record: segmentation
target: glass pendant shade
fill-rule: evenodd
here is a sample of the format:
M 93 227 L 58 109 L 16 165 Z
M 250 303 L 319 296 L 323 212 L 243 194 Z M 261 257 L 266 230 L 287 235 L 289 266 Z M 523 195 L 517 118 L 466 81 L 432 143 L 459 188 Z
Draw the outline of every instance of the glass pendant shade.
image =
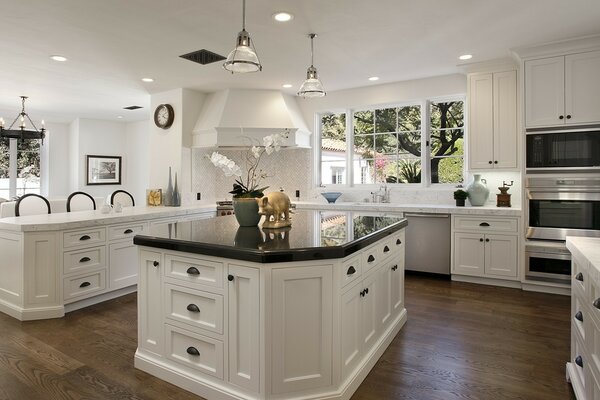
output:
M 317 70 L 312 66 L 307 69 L 307 77 L 301 86 L 297 95 L 307 98 L 322 97 L 326 95 L 326 93 L 321 82 L 320 81 L 317 76 Z
M 223 65 L 224 69 L 233 73 L 244 73 L 262 71 L 262 66 L 259 60 L 253 43 L 248 33 L 245 29 L 245 0 L 243 0 L 243 23 L 242 30 L 238 34 L 236 42 L 236 46 L 229 54 Z

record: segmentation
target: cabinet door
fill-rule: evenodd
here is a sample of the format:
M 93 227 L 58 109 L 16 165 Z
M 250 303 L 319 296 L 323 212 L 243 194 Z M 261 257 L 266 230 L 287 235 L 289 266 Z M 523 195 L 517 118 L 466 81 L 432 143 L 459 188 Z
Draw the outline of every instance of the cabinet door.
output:
M 376 292 L 374 293 L 377 305 L 379 329 L 381 333 L 391 322 L 392 318 L 392 305 L 391 296 L 393 273 L 392 267 L 396 265 L 394 261 L 390 261 L 377 271 L 378 279 L 377 283 L 378 287 Z
M 485 237 L 485 271 L 486 275 L 492 275 L 510 277 L 517 277 L 517 236 L 509 235 L 499 235 L 487 234 Z
M 392 263 L 390 268 L 391 272 L 390 283 L 391 281 L 391 290 L 390 297 L 392 314 L 395 318 L 404 308 L 404 248 L 401 254 L 397 258 L 394 263 Z
M 566 120 L 566 124 L 596 123 L 600 121 L 600 78 L 599 74 L 600 70 L 600 51 L 570 55 L 565 57 L 565 98 Z
M 109 289 L 112 290 L 118 289 L 137 284 L 138 278 L 138 260 L 137 258 L 138 254 L 137 247 L 130 241 L 126 241 L 124 242 L 109 244 Z
M 564 77 L 564 56 L 529 61 L 525 62 L 525 101 L 526 127 L 561 125 L 564 124 L 565 109 L 564 98 L 565 100 Z
M 233 265 L 229 265 L 228 272 L 228 279 L 229 285 L 228 289 L 229 299 L 228 303 L 229 331 L 229 374 L 228 379 L 231 383 L 255 392 L 259 392 L 260 382 L 259 372 L 260 368 L 260 314 L 259 269 Z
M 468 138 L 469 142 L 469 161 L 471 169 L 488 169 L 493 167 L 493 95 L 493 82 L 492 73 L 486 74 L 478 74 L 469 76 L 469 134 Z
M 321 266 L 280 268 L 272 270 L 271 336 L 272 394 L 279 394 L 324 387 L 332 385 L 332 332 L 333 316 L 332 297 L 333 287 L 332 278 L 333 272 L 331 264 Z
M 342 379 L 345 379 L 355 368 L 362 357 L 361 310 L 362 297 L 360 293 L 363 289 L 362 285 L 362 280 L 342 295 L 341 304 L 341 348 L 342 370 Z
M 138 313 L 139 317 L 138 330 L 138 345 L 143 349 L 157 354 L 162 356 L 164 351 L 163 318 L 161 280 L 162 258 L 161 253 L 147 250 L 140 250 L 140 284 L 138 288 Z
M 462 233 L 455 233 L 454 250 L 454 258 L 453 273 L 476 276 L 484 276 L 484 265 L 485 259 L 483 237 L 484 239 L 484 234 Z
M 517 163 L 518 148 L 517 141 L 517 84 L 516 71 L 507 71 L 493 74 L 493 112 L 494 116 L 493 153 L 494 168 L 517 168 Z
M 379 274 L 376 272 L 366 277 L 363 281 L 363 293 L 361 305 L 361 318 L 362 344 L 363 348 L 370 349 L 377 338 L 380 331 L 380 318 L 379 318 L 377 294 L 380 289 Z
M 29 232 L 24 235 L 24 265 L 25 301 L 26 305 L 52 305 L 59 304 L 62 299 L 59 295 L 59 269 L 57 263 L 58 255 L 56 235 L 53 233 L 31 233 Z

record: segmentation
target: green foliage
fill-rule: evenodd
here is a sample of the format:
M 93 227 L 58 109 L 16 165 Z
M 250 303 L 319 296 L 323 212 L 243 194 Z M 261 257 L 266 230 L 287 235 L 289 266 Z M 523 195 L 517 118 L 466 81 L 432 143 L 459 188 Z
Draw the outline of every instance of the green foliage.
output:
M 464 200 L 468 198 L 468 192 L 465 191 L 461 189 L 457 189 L 459 190 L 454 191 L 454 199 L 457 200 Z
M 264 192 L 268 187 L 268 186 L 260 188 L 255 187 L 247 188 L 240 180 L 236 180 L 233 186 L 233 190 L 228 193 L 233 194 L 233 198 L 261 198 L 264 196 Z
M 416 160 L 415 161 L 409 160 L 401 160 L 399 164 L 399 178 L 401 182 L 406 183 L 421 183 L 421 168 L 420 161 Z
M 327 114 L 322 116 L 321 119 L 322 138 L 335 139 L 345 141 L 346 139 L 345 135 L 346 123 L 346 113 L 341 113 L 339 114 Z

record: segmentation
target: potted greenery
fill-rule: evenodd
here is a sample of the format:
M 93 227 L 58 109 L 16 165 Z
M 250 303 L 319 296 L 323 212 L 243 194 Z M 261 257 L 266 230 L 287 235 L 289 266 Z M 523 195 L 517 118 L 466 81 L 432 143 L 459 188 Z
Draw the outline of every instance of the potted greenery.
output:
M 456 206 L 463 207 L 465 206 L 465 201 L 468 197 L 468 193 L 465 191 L 461 189 L 457 189 L 454 193 L 454 198 L 456 202 Z

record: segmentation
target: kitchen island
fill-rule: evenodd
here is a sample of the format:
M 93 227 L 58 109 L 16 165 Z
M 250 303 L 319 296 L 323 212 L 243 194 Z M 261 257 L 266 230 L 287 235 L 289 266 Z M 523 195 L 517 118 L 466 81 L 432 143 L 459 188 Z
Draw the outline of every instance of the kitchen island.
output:
M 349 399 L 404 324 L 407 316 L 404 304 L 404 233 L 406 219 L 338 211 L 326 212 L 305 210 L 294 213 L 292 227 L 280 229 L 240 228 L 232 216 L 199 221 L 190 221 L 150 229 L 149 234 L 137 235 L 133 242 L 139 246 L 138 329 L 138 347 L 135 357 L 135 367 L 208 399 Z

